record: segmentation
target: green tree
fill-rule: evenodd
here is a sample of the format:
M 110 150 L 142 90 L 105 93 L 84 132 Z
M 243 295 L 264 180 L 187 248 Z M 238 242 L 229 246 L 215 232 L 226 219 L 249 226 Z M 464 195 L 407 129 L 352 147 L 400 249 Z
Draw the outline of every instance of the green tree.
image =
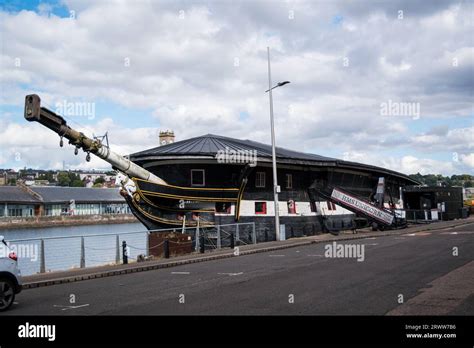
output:
M 71 187 L 84 187 L 85 185 L 83 181 L 81 180 L 79 175 L 75 173 L 71 172 L 69 172 L 70 184 Z
M 437 186 L 437 184 L 440 178 L 439 177 L 439 176 L 433 174 L 429 174 L 424 176 L 425 182 L 426 185 L 431 186 Z
M 105 179 L 102 177 L 98 177 L 94 182 L 94 186 L 98 184 L 102 184 L 105 183 Z
M 54 181 L 53 174 L 50 172 L 46 172 L 48 173 L 42 174 L 37 178 L 40 180 L 49 180 L 47 181 L 52 182 Z
M 85 185 L 83 181 L 79 179 L 75 179 L 71 182 L 70 186 L 73 187 L 84 187 Z
M 410 174 L 409 176 L 410 178 L 419 182 L 423 184 L 424 184 L 424 178 L 419 172 L 416 174 Z
M 415 174 L 410 174 L 409 177 L 422 183 L 429 186 L 436 186 L 439 184 L 449 187 L 455 186 L 472 187 L 474 180 L 474 176 L 467 174 L 447 176 L 445 177 L 439 174 L 432 174 L 422 175 L 419 173 Z
M 71 180 L 70 176 L 68 172 L 59 172 L 57 176 L 57 182 L 59 186 L 70 186 Z

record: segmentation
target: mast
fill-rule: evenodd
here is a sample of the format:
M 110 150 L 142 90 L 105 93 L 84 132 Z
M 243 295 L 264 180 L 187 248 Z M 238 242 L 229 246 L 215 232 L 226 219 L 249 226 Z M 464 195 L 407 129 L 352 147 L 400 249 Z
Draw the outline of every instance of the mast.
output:
M 25 106 L 24 115 L 25 119 L 31 122 L 35 121 L 50 129 L 56 133 L 61 137 L 60 146 L 63 145 L 62 137 L 68 139 L 70 144 L 76 146 L 75 155 L 81 149 L 87 153 L 86 160 L 90 161 L 90 153 L 91 153 L 111 164 L 113 168 L 122 172 L 131 178 L 135 177 L 162 185 L 166 184 L 166 182 L 154 174 L 143 168 L 126 158 L 116 153 L 98 139 L 92 139 L 77 131 L 68 126 L 66 120 L 60 116 L 46 108 L 41 107 L 41 100 L 37 94 L 26 95 L 25 102 Z

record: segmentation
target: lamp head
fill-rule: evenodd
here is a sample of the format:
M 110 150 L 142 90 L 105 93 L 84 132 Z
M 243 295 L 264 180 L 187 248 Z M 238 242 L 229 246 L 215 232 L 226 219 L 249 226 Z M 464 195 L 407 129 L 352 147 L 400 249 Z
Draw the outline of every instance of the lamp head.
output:
M 276 85 L 279 87 L 281 87 L 282 86 L 290 83 L 290 81 L 282 81 L 284 82 L 280 82 Z

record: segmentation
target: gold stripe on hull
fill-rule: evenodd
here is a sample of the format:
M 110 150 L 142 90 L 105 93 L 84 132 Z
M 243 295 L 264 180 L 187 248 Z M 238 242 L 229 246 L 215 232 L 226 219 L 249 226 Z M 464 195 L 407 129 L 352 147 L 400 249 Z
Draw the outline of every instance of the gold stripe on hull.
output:
M 239 188 L 207 188 L 185 187 L 176 186 L 167 184 L 168 185 L 157 184 L 143 179 L 133 178 L 135 182 L 138 194 L 143 201 L 156 209 L 177 212 L 215 213 L 215 209 L 182 209 L 162 206 L 155 203 L 149 197 L 159 197 L 165 199 L 180 201 L 181 200 L 190 200 L 198 202 L 212 202 L 235 203 L 235 220 L 238 221 L 240 216 L 240 206 L 247 180 L 243 180 Z M 231 191 L 236 193 L 236 198 L 205 197 L 191 196 L 149 191 L 140 189 L 139 181 L 151 184 L 155 186 L 169 187 L 181 190 L 192 190 L 204 192 L 227 191 Z M 167 224 L 182 225 L 181 220 L 170 220 L 157 217 L 146 212 L 136 204 L 134 199 L 133 203 L 139 211 L 152 220 Z M 211 225 L 215 225 L 213 223 L 209 222 Z
M 134 206 L 138 211 L 149 219 L 156 222 L 163 224 L 178 226 L 182 226 L 184 221 L 180 220 L 174 220 L 162 218 L 156 216 L 149 213 L 145 211 L 138 205 L 136 201 L 132 199 L 133 200 L 131 200 Z M 214 226 L 214 223 L 207 221 L 203 222 L 200 222 L 200 226 L 203 227 L 210 227 Z M 190 223 L 186 222 L 185 225 L 187 227 L 195 227 L 197 224 L 197 222 Z

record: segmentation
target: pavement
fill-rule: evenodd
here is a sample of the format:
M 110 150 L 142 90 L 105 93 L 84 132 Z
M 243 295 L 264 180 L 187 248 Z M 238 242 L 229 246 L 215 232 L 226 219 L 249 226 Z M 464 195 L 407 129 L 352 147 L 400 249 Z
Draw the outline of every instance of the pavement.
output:
M 154 261 L 100 269 L 83 269 L 72 275 L 68 272 L 25 277 L 31 288 L 19 294 L 13 307 L 5 315 L 158 315 L 231 314 L 334 315 L 392 315 L 419 314 L 474 315 L 474 219 L 468 219 L 411 227 L 404 230 L 379 232 L 365 231 L 358 234 L 322 235 L 241 247 L 239 256 L 234 256 L 230 249 L 166 260 Z M 328 257 L 327 251 L 333 243 L 365 251 L 361 260 L 347 254 L 342 257 Z M 97 278 L 83 281 L 60 282 L 64 279 L 87 277 L 95 274 Z M 114 271 L 113 276 L 103 276 Z M 44 286 L 50 284 L 58 283 L 54 286 Z
M 133 260 L 127 265 L 122 264 L 106 265 L 79 269 L 75 269 L 37 274 L 23 277 L 23 290 L 40 287 L 80 281 L 119 275 L 153 270 L 178 266 L 193 263 L 209 261 L 231 257 L 235 257 L 235 251 L 228 248 L 207 250 L 204 254 L 198 253 L 194 253 L 167 259 L 150 260 L 143 262 L 134 262 Z M 240 256 L 263 252 L 266 252 L 331 241 L 338 241 L 414 233 L 422 231 L 427 231 L 465 225 L 474 222 L 474 217 L 465 219 L 446 221 L 441 221 L 436 223 L 426 224 L 412 225 L 405 229 L 384 231 L 372 231 L 371 228 L 359 229 L 355 235 L 352 231 L 343 231 L 338 235 L 326 234 L 288 239 L 284 241 L 260 243 L 253 245 L 242 245 L 238 247 Z

